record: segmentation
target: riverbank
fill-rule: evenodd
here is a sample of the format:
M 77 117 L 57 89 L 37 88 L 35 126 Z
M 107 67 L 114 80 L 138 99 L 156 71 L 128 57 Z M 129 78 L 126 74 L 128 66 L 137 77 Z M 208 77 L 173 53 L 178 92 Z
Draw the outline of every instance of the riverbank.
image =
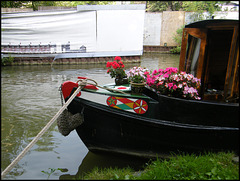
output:
M 71 65 L 95 64 L 99 64 L 103 63 L 104 64 L 110 61 L 114 60 L 114 56 L 99 56 L 101 57 L 90 55 L 86 55 L 88 54 L 83 52 L 82 57 L 62 58 L 58 58 L 56 59 L 57 56 L 62 54 L 49 54 L 49 56 L 46 55 L 48 54 L 30 54 L 8 53 L 3 55 L 3 53 L 1 59 L 1 64 L 2 66 L 23 65 L 50 65 L 53 63 L 57 65 L 68 65 L 73 64 Z M 144 46 L 143 49 L 143 53 L 146 54 L 156 53 L 165 54 L 171 54 L 170 50 L 175 47 L 173 46 Z M 128 55 L 130 56 L 121 56 L 123 63 L 139 63 L 141 60 L 141 55 L 132 56 Z
M 63 58 L 54 60 L 54 57 L 15 57 L 13 53 L 11 56 L 2 58 L 2 64 L 3 66 L 26 65 L 51 65 L 52 63 L 56 65 L 68 65 L 91 64 L 98 64 L 102 63 L 105 64 L 109 61 L 113 61 L 115 56 L 105 57 L 91 57 L 71 58 Z M 140 56 L 121 56 L 123 63 L 136 63 L 140 62 Z
M 100 169 L 96 167 L 80 179 L 87 180 L 151 180 L 239 180 L 239 157 L 230 152 L 227 153 L 221 152 L 219 153 L 205 153 L 201 155 L 190 154 L 184 154 L 172 156 L 168 159 L 158 159 L 146 163 L 146 167 L 142 170 L 136 171 L 129 167 L 121 169 L 115 168 L 110 168 Z

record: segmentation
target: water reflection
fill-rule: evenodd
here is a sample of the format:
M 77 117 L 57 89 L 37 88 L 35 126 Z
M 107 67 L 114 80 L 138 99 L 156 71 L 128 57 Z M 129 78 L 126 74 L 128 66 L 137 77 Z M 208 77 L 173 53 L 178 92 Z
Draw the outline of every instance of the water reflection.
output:
M 97 81 L 100 85 L 114 82 L 106 72 L 107 70 L 105 64 L 93 64 L 89 65 L 53 65 L 53 67 L 47 66 L 17 66 L 1 67 L 1 172 L 12 162 L 53 117 L 61 107 L 60 95 L 58 90 L 61 83 L 67 80 L 76 81 L 77 76 L 83 76 L 91 78 Z M 117 158 L 107 156 L 99 157 L 95 154 L 89 153 L 87 149 L 75 131 L 71 132 L 67 137 L 62 136 L 58 131 L 56 122 L 50 128 L 19 162 L 7 175 L 4 179 L 47 179 L 47 175 L 40 171 L 46 171 L 50 168 L 65 168 L 69 171 L 64 174 L 59 171 L 51 175 L 50 179 L 58 179 L 62 175 L 79 175 L 97 165 L 100 167 L 107 167 L 110 165 L 124 166 L 130 160 L 129 164 L 139 163 L 135 160 L 127 159 L 121 163 L 120 160 L 125 160 L 121 156 L 119 161 Z M 145 54 L 141 57 L 141 63 L 126 64 L 127 70 L 134 66 L 139 66 L 146 67 L 152 70 L 171 66 L 178 67 L 179 55 L 175 55 L 151 53 Z
M 58 180 L 73 180 L 82 179 L 85 174 L 97 167 L 100 169 L 107 168 L 124 168 L 129 167 L 135 170 L 136 171 L 143 169 L 150 160 L 151 159 L 145 159 L 137 157 L 121 155 L 109 154 L 102 153 L 98 153 L 88 152 L 86 156 L 84 158 L 82 162 L 79 166 L 78 171 L 75 175 L 65 174 L 61 175 Z
M 152 53 L 145 53 L 143 57 L 142 55 L 141 61 L 142 59 L 141 66 L 144 67 L 145 67 L 149 69 L 149 70 L 160 69 L 158 68 L 164 69 L 168 67 L 175 67 L 179 68 L 179 55 L 177 54 L 170 54 Z

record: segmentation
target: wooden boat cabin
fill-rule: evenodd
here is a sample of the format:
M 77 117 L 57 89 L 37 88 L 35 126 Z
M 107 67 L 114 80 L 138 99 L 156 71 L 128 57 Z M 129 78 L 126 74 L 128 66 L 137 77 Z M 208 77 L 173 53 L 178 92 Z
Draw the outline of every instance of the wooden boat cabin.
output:
M 239 38 L 238 34 L 239 24 L 239 20 L 216 20 L 206 20 L 193 23 L 185 26 L 183 30 L 182 44 L 180 57 L 179 70 L 182 71 L 186 71 L 187 73 L 191 73 L 196 77 L 201 79 L 201 86 L 199 92 L 202 100 L 207 100 L 223 102 L 231 102 L 235 103 L 239 101 Z

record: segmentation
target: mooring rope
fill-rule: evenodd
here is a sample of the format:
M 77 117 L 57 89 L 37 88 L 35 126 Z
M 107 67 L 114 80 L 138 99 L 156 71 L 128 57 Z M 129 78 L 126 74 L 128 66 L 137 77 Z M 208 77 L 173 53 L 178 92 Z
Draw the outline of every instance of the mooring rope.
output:
M 29 150 L 39 139 L 49 128 L 54 122 L 61 114 L 71 102 L 82 88 L 82 87 L 86 85 L 86 82 L 82 81 L 81 83 L 72 95 L 59 111 L 56 114 L 47 124 L 38 134 L 27 146 L 15 159 L 1 174 L 1 179 L 3 179 L 10 170 L 18 163 Z
M 95 80 L 87 78 L 88 79 L 81 79 L 77 81 L 77 83 L 82 81 L 86 82 L 84 81 L 90 80 L 94 82 L 96 84 L 90 83 L 87 84 L 93 85 L 100 88 L 105 89 L 109 91 L 114 91 L 124 94 L 128 94 L 120 90 L 108 88 L 106 87 L 99 86 Z
M 87 81 L 88 80 L 92 81 L 96 84 L 90 83 L 87 84 L 93 85 L 97 87 L 111 91 L 114 91 L 119 92 L 125 94 L 126 94 L 125 92 L 118 90 L 108 88 L 104 87 L 98 85 L 96 81 L 92 79 L 88 79 L 88 78 L 86 79 L 81 79 L 77 81 L 78 85 L 79 85 L 78 87 L 72 95 L 68 100 L 62 107 L 55 115 L 47 124 L 38 134 L 26 147 L 15 159 L 1 174 L 1 179 L 3 179 L 6 175 L 25 155 L 31 148 L 40 138 L 49 128 L 62 113 L 75 97 L 82 88 L 86 85 Z M 81 83 L 78 83 L 79 82 Z

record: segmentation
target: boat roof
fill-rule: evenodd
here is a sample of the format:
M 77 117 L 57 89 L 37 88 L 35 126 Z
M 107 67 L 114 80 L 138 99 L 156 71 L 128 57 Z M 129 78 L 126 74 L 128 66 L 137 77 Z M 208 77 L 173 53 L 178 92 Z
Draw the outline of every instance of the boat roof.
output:
M 220 24 L 228 23 L 233 24 L 238 24 L 239 22 L 239 20 L 229 19 L 211 19 L 207 20 L 204 20 L 192 23 L 185 26 L 185 28 L 205 28 L 210 25 L 215 24 L 213 25 Z

